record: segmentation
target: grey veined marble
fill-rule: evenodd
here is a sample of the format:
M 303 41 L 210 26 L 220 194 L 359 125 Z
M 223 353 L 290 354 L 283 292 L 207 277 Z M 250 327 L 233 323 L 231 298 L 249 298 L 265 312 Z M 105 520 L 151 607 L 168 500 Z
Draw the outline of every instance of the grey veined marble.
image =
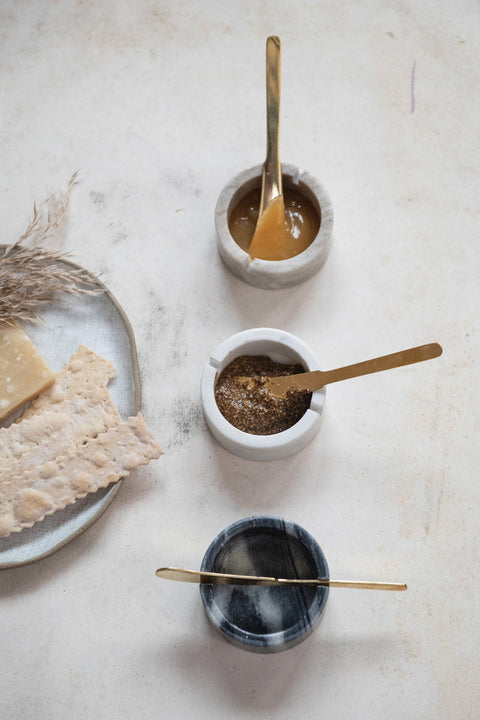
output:
M 328 596 L 328 588 L 276 587 L 232 585 L 201 585 L 200 592 L 207 615 L 216 628 L 234 645 L 253 652 L 268 653 L 278 652 L 295 646 L 310 635 L 319 622 L 324 612 Z M 219 534 L 212 542 L 203 559 L 201 569 L 207 571 L 292 578 L 329 578 L 329 569 L 323 552 L 313 537 L 297 524 L 276 517 L 261 516 L 246 518 L 235 523 Z

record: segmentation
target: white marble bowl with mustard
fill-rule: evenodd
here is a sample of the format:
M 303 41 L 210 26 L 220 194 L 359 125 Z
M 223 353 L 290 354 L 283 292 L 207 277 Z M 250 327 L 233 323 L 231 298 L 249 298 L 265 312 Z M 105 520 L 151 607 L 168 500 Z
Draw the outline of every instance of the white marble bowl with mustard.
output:
M 254 189 L 261 187 L 262 165 L 255 166 L 236 175 L 221 191 L 215 209 L 215 221 L 218 250 L 224 262 L 235 275 L 245 282 L 253 286 L 265 289 L 281 289 L 301 283 L 312 277 L 324 265 L 330 249 L 334 215 L 332 203 L 326 188 L 308 172 L 286 162 L 282 166 L 283 193 L 294 190 L 311 203 L 319 218 L 319 228 L 311 244 L 299 254 L 284 260 L 266 260 L 250 257 L 249 253 L 242 249 L 232 236 L 229 226 L 232 211 L 243 198 Z
M 257 461 L 271 461 L 283 459 L 300 451 L 314 438 L 320 427 L 327 390 L 323 388 L 313 391 L 308 409 L 296 423 L 281 432 L 264 435 L 258 435 L 243 431 L 229 422 L 219 409 L 215 396 L 215 388 L 218 378 L 224 369 L 236 358 L 247 355 L 265 355 L 275 362 L 288 364 L 299 363 L 307 371 L 320 370 L 318 361 L 314 353 L 302 340 L 290 333 L 279 329 L 258 327 L 242 331 L 232 336 L 219 345 L 210 357 L 203 371 L 201 382 L 201 396 L 204 413 L 208 426 L 212 434 L 221 445 L 230 452 L 245 459 Z

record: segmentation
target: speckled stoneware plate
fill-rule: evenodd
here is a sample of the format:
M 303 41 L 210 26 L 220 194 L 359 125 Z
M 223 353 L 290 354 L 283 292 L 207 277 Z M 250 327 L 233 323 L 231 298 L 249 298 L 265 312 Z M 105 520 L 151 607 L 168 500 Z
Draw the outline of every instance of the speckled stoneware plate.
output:
M 118 302 L 108 289 L 104 288 L 104 292 L 98 295 L 64 296 L 61 301 L 47 305 L 42 313 L 45 322 L 42 326 L 24 325 L 26 331 L 52 369 L 58 372 L 82 343 L 114 364 L 117 373 L 107 386 L 123 419 L 136 414 L 141 407 L 141 386 L 134 335 L 128 319 Z M 29 564 L 52 554 L 67 544 L 93 524 L 107 509 L 120 489 L 121 481 L 96 492 L 57 512 L 32 526 L 0 540 L 0 570 Z M 20 411 L 2 424 L 7 425 L 22 412 Z M 73 263 L 65 262 L 68 266 L 79 267 Z

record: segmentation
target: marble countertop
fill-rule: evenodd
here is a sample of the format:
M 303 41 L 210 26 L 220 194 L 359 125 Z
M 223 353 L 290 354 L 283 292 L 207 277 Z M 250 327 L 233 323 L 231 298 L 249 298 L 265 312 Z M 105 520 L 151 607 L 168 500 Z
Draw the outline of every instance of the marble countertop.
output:
M 24 231 L 34 206 L 79 171 L 62 244 L 78 262 L 102 276 L 127 313 L 135 332 L 143 386 L 143 414 L 166 453 L 125 481 L 109 510 L 79 538 L 46 560 L 0 573 L 2 623 L 0 715 L 10 720 L 84 718 L 267 718 L 471 720 L 478 711 L 479 621 L 476 576 L 479 565 L 479 325 L 479 98 L 480 8 L 476 2 L 287 2 L 151 2 L 3 0 L 0 7 L 0 137 L 2 242 L 14 242 Z M 159 581 L 153 572 L 162 564 L 197 568 L 213 536 L 236 519 L 255 514 L 280 515 L 305 527 L 322 545 L 334 577 L 408 582 L 408 593 L 332 590 L 321 626 L 302 645 L 274 656 L 257 656 L 229 646 L 207 622 L 196 587 Z M 316 439 L 298 455 L 280 462 L 258 464 L 229 455 L 209 434 L 200 407 L 200 375 L 212 349 L 234 332 L 256 326 L 280 327 L 308 342 L 326 369 L 438 340 L 445 350 L 440 360 L 329 386 L 323 425 Z M 216 249 L 213 211 L 220 189 L 234 174 L 263 160 L 265 151 L 264 47 L 270 33 L 282 38 L 281 156 L 311 172 L 329 189 L 335 212 L 333 245 L 325 266 L 308 283 L 287 290 L 265 291 L 245 286 L 223 266 Z

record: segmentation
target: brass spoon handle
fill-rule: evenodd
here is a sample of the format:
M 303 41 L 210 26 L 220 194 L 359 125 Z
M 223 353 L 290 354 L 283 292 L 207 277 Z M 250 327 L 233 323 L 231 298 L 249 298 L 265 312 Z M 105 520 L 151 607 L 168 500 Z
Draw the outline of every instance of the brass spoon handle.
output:
M 314 371 L 295 375 L 269 378 L 267 387 L 274 395 L 281 396 L 285 394 L 289 388 L 298 388 L 303 390 L 312 391 L 331 383 L 416 363 L 437 357 L 442 354 L 442 347 L 437 343 L 431 343 L 358 363 L 329 371 Z
M 270 577 L 230 574 L 210 572 L 203 572 L 173 567 L 165 567 L 157 570 L 156 575 L 161 578 L 185 582 L 204 584 L 223 584 L 269 586 L 307 586 L 316 587 L 320 586 L 341 588 L 398 591 L 407 590 L 407 585 L 402 583 L 393 583 L 358 581 L 347 581 L 316 578 L 310 579 L 287 579 Z
M 262 178 L 262 191 L 260 207 L 260 215 L 274 198 L 282 194 L 282 185 L 281 164 L 279 158 L 279 137 L 280 103 L 281 53 L 281 46 L 280 39 L 276 36 L 271 36 L 266 39 L 266 98 L 267 120 L 267 149 Z

